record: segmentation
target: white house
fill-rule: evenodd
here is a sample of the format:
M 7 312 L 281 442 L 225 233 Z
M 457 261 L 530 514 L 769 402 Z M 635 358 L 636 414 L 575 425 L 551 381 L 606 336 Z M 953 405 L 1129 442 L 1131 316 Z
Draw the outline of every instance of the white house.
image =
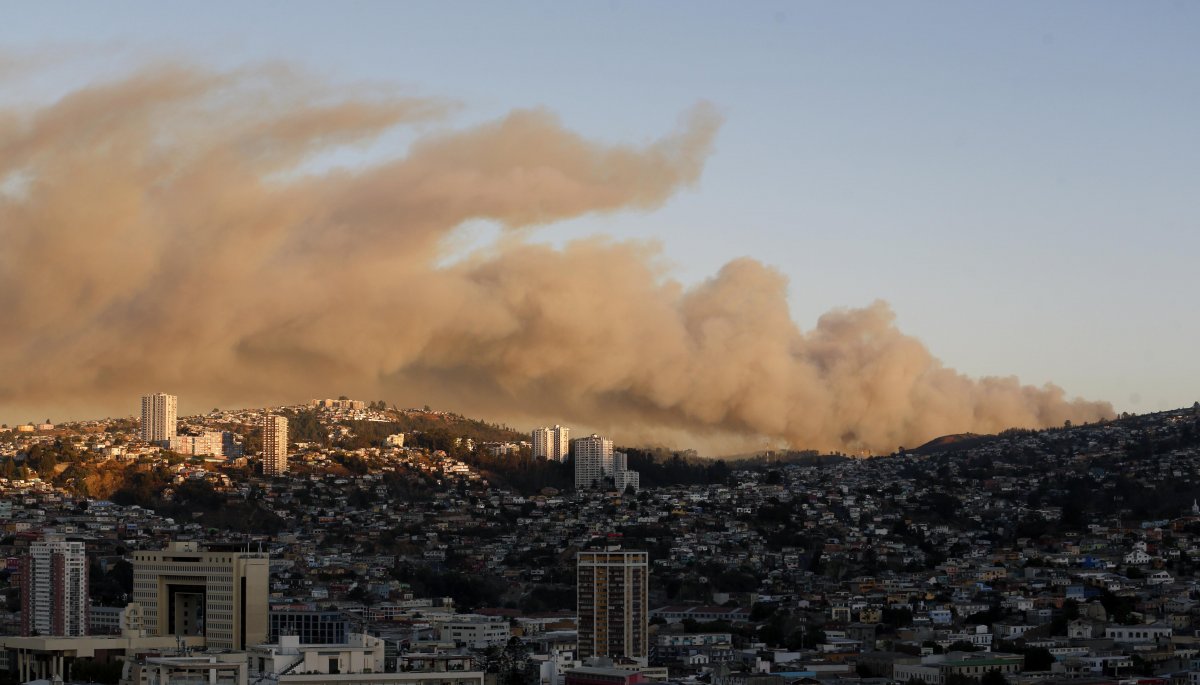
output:
M 1153 643 L 1163 640 L 1170 640 L 1173 634 L 1173 629 L 1169 626 L 1160 623 L 1128 626 L 1108 626 L 1105 631 L 1105 637 L 1119 643 L 1133 644 L 1146 643 Z

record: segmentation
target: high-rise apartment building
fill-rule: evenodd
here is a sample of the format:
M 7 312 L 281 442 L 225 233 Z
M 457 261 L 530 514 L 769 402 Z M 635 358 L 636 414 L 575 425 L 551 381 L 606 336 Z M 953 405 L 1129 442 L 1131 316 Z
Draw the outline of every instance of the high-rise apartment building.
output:
M 555 461 L 562 462 L 567 458 L 569 451 L 569 437 L 570 429 L 556 424 L 553 428 L 546 427 L 536 428 L 532 431 L 532 456 L 536 458 L 540 457 Z
M 176 435 L 170 439 L 170 449 L 180 454 L 195 456 L 229 456 L 224 453 L 225 444 L 232 440 L 227 441 L 226 436 L 231 434 L 219 431 L 204 431 L 198 435 Z
M 142 396 L 141 401 L 141 439 L 149 443 L 160 444 L 165 447 L 169 447 L 171 438 L 175 437 L 177 420 L 177 396 L 162 393 Z
M 640 490 L 640 475 L 638 471 L 628 469 L 628 456 L 625 452 L 615 451 L 613 461 L 613 471 L 612 475 L 614 488 L 617 492 L 624 493 L 628 488 L 632 488 L 635 492 Z
M 287 472 L 287 448 L 288 444 L 287 423 L 286 417 L 274 415 L 269 415 L 264 419 L 263 430 L 263 471 L 265 476 L 278 476 Z
M 575 485 L 577 489 L 597 487 L 603 484 L 605 477 L 611 477 L 613 472 L 613 441 L 593 435 L 575 441 L 574 447 L 575 455 Z
M 648 653 L 648 554 L 642 551 L 625 551 L 611 545 L 606 551 L 584 551 L 577 554 L 578 655 L 580 659 L 602 656 L 614 658 L 621 657 L 645 661 Z
M 28 555 L 20 560 L 22 636 L 83 636 L 88 634 L 90 601 L 88 591 L 88 565 L 84 542 L 68 541 L 61 535 L 47 534 L 42 539 L 31 543 Z
M 162 551 L 135 551 L 133 561 L 134 584 L 133 598 L 142 608 L 144 628 L 148 636 L 183 635 L 203 635 L 209 648 L 243 650 L 266 641 L 268 634 L 269 559 L 267 554 L 242 551 L 221 551 L 216 548 L 203 549 L 198 542 L 172 542 Z

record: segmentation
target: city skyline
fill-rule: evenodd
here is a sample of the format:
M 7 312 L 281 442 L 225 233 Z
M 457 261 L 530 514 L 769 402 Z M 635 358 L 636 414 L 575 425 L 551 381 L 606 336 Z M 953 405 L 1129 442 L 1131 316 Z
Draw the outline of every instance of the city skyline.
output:
M 1180 314 L 1166 294 L 1191 290 L 1195 214 L 1183 180 L 1199 143 L 1190 122 L 1197 48 L 1180 29 L 1194 20 L 1195 7 L 1154 3 L 1142 14 L 1115 3 L 971 7 L 851 8 L 767 4 L 745 10 L 705 2 L 690 8 L 619 6 L 568 13 L 473 5 L 458 25 L 432 6 L 361 5 L 335 16 L 316 3 L 292 6 L 287 25 L 263 40 L 193 6 L 135 3 L 109 12 L 48 2 L 0 27 L 0 75 L 8 160 L 0 172 L 1 237 L 34 270 L 0 269 L 11 326 L 0 342 L 0 421 L 116 415 L 133 388 L 172 387 L 191 400 L 186 410 L 285 403 L 337 387 L 359 396 L 438 406 L 522 426 L 564 420 L 579 428 L 728 453 L 763 444 L 881 452 L 949 433 L 1051 425 L 1191 405 L 1200 324 Z M 238 8 L 250 25 L 271 25 L 278 7 Z M 480 39 L 450 55 L 444 37 L 457 26 Z M 385 41 L 382 25 L 410 38 Z M 73 116 L 105 123 L 89 130 Z
M 142 441 L 139 423 L 122 418 L 28 431 L 0 431 L 0 522 L 8 533 L 0 543 L 6 566 L 0 644 L 10 676 L 72 683 L 217 682 L 437 685 L 553 685 L 756 682 L 785 685 L 805 671 L 844 682 L 1016 685 L 1188 681 L 1200 672 L 1188 650 L 1200 625 L 1200 406 L 1085 425 L 937 443 L 875 460 L 801 454 L 708 463 L 659 450 L 611 451 L 613 482 L 579 487 L 571 464 L 492 448 L 528 437 L 524 432 L 445 413 L 397 409 L 348 398 L 285 407 L 302 435 L 285 474 L 273 478 L 247 458 L 190 458 Z M 266 412 L 256 408 L 187 418 L 180 433 L 258 435 Z M 615 478 L 632 464 L 646 477 L 645 488 L 630 494 Z M 582 438 L 581 453 L 591 449 L 605 463 L 605 438 Z

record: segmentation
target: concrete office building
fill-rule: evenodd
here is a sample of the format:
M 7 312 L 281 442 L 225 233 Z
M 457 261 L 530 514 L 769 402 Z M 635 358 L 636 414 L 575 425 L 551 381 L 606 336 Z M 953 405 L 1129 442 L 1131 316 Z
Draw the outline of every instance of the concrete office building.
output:
M 263 430 L 263 471 L 265 476 L 276 476 L 283 475 L 287 470 L 287 449 L 288 445 L 287 422 L 286 416 L 269 415 L 264 419 Z
M 141 397 L 141 439 L 149 443 L 169 447 L 171 439 L 176 436 L 177 414 L 177 396 L 162 393 L 151 394 Z
M 121 683 L 135 683 L 139 685 L 248 685 L 248 662 L 244 654 L 229 654 L 158 656 L 147 656 L 125 661 Z
M 441 623 L 438 627 L 440 640 L 473 649 L 485 649 L 492 646 L 504 646 L 512 636 L 512 630 L 507 619 L 501 617 L 479 616 L 463 616 Z
M 204 549 L 196 542 L 173 542 L 163 551 L 135 551 L 133 560 L 134 582 L 134 600 L 142 607 L 144 628 L 148 636 L 203 636 L 209 648 L 243 649 L 264 642 L 268 635 L 269 558 L 265 553 Z
M 484 673 L 473 668 L 473 658 L 467 654 L 442 654 L 424 653 L 400 656 L 401 668 L 398 672 L 386 671 L 386 644 L 383 639 L 365 634 L 351 634 L 344 644 L 304 645 L 295 637 L 282 637 L 278 643 L 258 646 L 248 653 L 252 683 L 263 685 L 484 685 Z
M 21 628 L 23 636 L 85 636 L 89 631 L 88 564 L 84 542 L 67 540 L 63 536 L 49 533 L 42 539 L 31 543 L 28 555 L 20 560 L 21 594 Z
M 132 635 L 121 636 L 25 637 L 0 636 L 0 651 L 8 656 L 8 671 L 22 683 L 32 680 L 59 680 L 63 682 L 73 682 L 72 669 L 77 659 L 91 660 L 101 663 L 106 663 L 117 657 L 147 652 L 162 652 L 179 648 L 181 640 L 186 649 L 204 649 L 204 640 L 200 637 L 185 637 L 181 639 L 171 636 L 150 638 Z
M 624 657 L 644 662 L 648 654 L 648 554 L 642 551 L 625 551 L 613 546 L 604 551 L 585 551 L 577 554 L 578 655 L 581 660 L 593 657 Z
M 605 477 L 611 477 L 613 470 L 613 441 L 594 435 L 580 439 L 575 442 L 575 485 L 576 489 L 597 487 L 603 484 Z
M 556 424 L 553 428 L 545 427 L 537 428 L 532 431 L 532 456 L 544 458 L 554 461 L 563 462 L 569 454 L 569 439 L 570 429 Z

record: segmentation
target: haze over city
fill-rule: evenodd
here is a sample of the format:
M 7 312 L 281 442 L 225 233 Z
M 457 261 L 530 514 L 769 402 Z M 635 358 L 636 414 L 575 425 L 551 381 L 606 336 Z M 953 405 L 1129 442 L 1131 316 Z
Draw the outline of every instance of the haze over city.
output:
M 519 425 L 565 422 L 638 440 L 730 451 L 763 445 L 886 453 L 942 434 L 1051 426 L 1192 404 L 1200 324 L 1179 298 L 1196 286 L 1197 225 L 1188 167 L 1198 158 L 1196 46 L 1184 29 L 1198 18 L 1190 5 L 1024 4 L 1000 16 L 981 7 L 762 5 L 604 5 L 571 12 L 545 5 L 194 5 L 50 5 L 19 12 L 0 28 L 0 299 L 0 420 L 83 418 L 133 413 L 131 398 L 162 389 L 180 395 L 181 411 L 289 403 L 338 394 L 450 409 Z
M 0 5 L 0 685 L 1200 685 L 1200 338 L 1196 162 L 1200 157 L 1200 3 L 1128 2 L 557 2 L 13 0 Z

